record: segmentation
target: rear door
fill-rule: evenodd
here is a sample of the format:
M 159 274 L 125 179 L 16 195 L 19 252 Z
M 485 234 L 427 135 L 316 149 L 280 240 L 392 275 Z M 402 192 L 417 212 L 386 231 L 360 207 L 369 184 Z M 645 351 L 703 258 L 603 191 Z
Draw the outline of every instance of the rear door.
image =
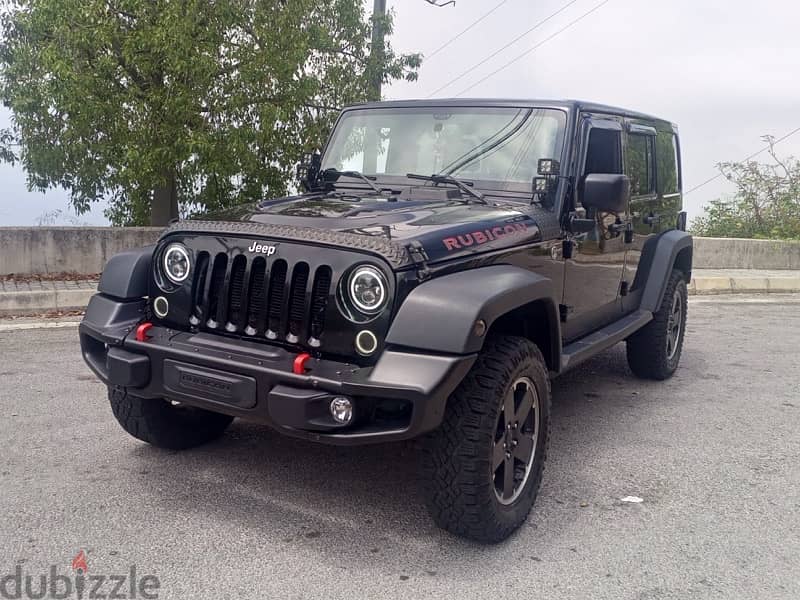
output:
M 682 206 L 680 155 L 678 137 L 672 125 L 662 122 L 649 122 L 639 119 L 627 121 L 624 149 L 625 157 L 625 171 L 631 181 L 630 219 L 633 231 L 633 238 L 626 255 L 623 289 L 631 290 L 623 299 L 623 310 L 628 312 L 638 307 L 644 281 L 642 273 L 637 281 L 638 268 L 644 252 L 654 249 L 657 236 L 666 231 L 676 228 Z

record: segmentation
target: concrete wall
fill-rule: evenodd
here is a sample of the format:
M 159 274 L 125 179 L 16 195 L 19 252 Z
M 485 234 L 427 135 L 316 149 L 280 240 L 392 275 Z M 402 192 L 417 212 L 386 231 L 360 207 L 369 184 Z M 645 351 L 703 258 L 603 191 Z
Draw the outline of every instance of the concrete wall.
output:
M 717 269 L 747 269 L 770 270 L 783 269 L 800 270 L 800 242 L 725 238 L 696 238 L 694 240 L 694 268 Z
M 0 227 L 0 275 L 17 274 L 73 272 L 83 274 L 95 274 L 101 272 L 108 258 L 122 250 L 152 244 L 161 232 L 161 228 L 47 227 Z M 766 240 L 695 238 L 694 269 L 787 269 L 800 270 L 800 242 L 785 242 Z
M 101 272 L 108 258 L 125 249 L 139 247 L 154 243 L 162 229 L 157 228 L 59 227 L 0 227 L 0 275 L 10 274 L 53 273 L 67 272 L 85 274 L 95 274 Z

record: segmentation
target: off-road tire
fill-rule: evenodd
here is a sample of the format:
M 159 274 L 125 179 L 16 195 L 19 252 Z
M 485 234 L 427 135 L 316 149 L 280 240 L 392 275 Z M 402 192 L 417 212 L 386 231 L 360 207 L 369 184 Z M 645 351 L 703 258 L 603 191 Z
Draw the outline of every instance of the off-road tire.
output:
M 233 417 L 190 407 L 176 406 L 170 402 L 162 399 L 145 399 L 130 394 L 123 388 L 110 386 L 108 391 L 112 412 L 124 430 L 139 440 L 160 448 L 177 450 L 195 447 L 219 438 L 232 421 Z
M 664 380 L 672 376 L 676 370 L 680 360 L 685 332 L 688 308 L 687 297 L 687 287 L 685 274 L 678 270 L 672 270 L 660 307 L 648 324 L 627 339 L 627 358 L 629 366 L 636 376 L 647 379 Z M 674 343 L 677 344 L 671 357 L 668 349 L 668 337 L 675 320 L 670 316 L 674 313 L 676 301 L 680 303 L 680 319 L 678 335 Z
M 455 534 L 482 543 L 496 543 L 505 539 L 524 523 L 532 507 L 540 485 L 549 442 L 551 394 L 547 367 L 537 346 L 522 337 L 504 336 L 488 340 L 473 367 L 450 398 L 441 426 L 426 437 L 422 457 L 426 502 L 429 512 L 438 526 Z M 500 418 L 505 416 L 503 405 L 507 393 L 521 377 L 532 382 L 538 397 L 538 433 L 534 440 L 534 452 L 527 478 L 519 486 L 518 496 L 509 504 L 502 504 L 495 489 L 495 472 L 492 460 Z

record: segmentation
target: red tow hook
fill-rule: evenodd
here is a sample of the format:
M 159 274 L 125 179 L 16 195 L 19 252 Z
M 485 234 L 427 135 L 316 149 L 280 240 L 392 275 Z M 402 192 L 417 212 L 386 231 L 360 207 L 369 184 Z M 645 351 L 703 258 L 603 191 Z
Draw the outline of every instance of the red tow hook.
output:
M 146 341 L 148 339 L 147 334 L 149 330 L 153 327 L 153 324 L 149 322 L 141 323 L 137 328 L 135 337 L 137 341 L 142 342 Z
M 310 354 L 306 353 L 302 353 L 297 355 L 293 363 L 293 373 L 296 374 L 301 375 L 305 374 L 306 370 L 306 362 L 312 358 Z

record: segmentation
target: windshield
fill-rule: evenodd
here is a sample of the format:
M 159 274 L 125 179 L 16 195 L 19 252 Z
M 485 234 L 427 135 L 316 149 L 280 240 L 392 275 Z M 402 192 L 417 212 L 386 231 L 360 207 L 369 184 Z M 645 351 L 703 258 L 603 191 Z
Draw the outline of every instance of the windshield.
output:
M 405 177 L 408 173 L 449 175 L 473 182 L 482 189 L 530 192 L 540 158 L 561 158 L 566 120 L 565 112 L 553 109 L 471 107 L 421 107 L 400 109 L 380 108 L 347 111 L 339 121 L 323 159 L 322 169 L 332 168 L 342 171 L 358 171 L 370 176 Z

